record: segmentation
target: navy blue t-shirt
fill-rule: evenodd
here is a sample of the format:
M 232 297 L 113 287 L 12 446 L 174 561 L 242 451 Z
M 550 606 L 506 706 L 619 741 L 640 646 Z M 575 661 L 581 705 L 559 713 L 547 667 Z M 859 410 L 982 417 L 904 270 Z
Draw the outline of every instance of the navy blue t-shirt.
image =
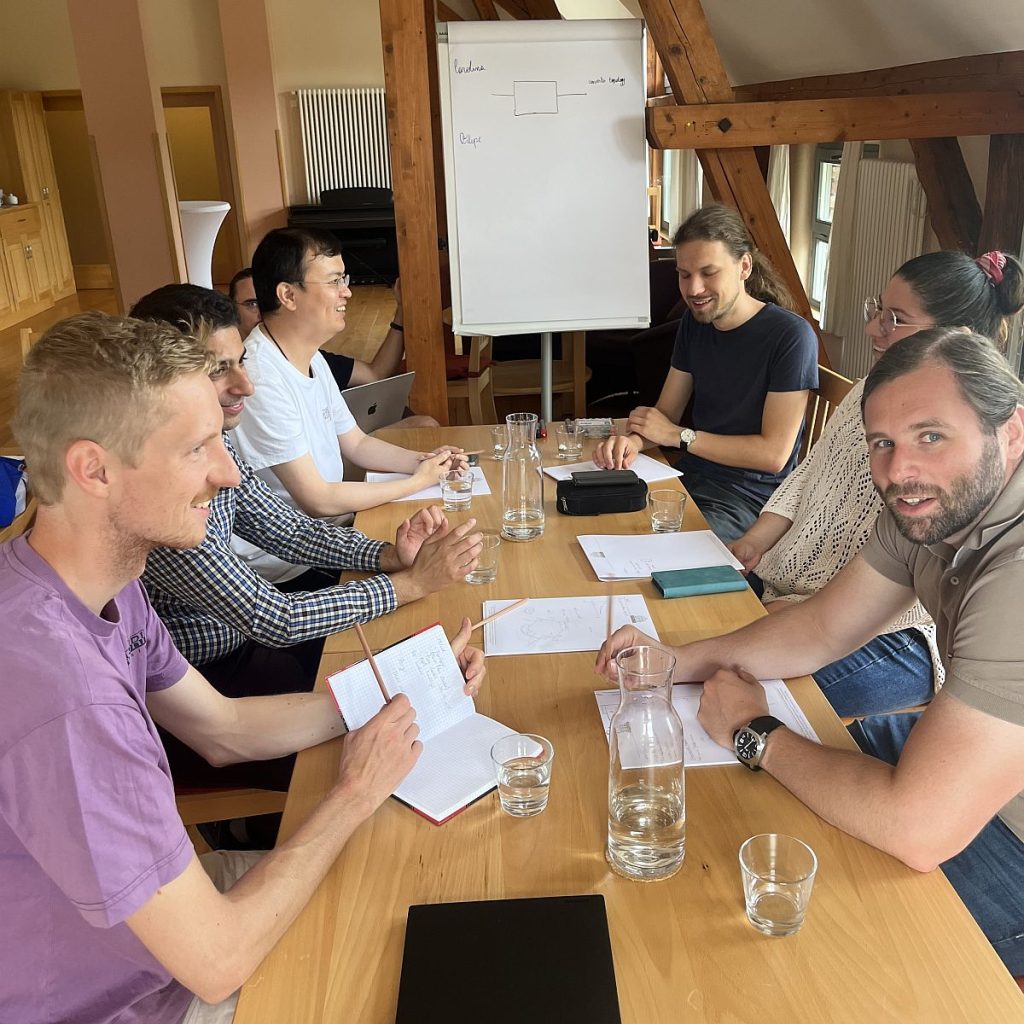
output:
M 721 435 L 749 435 L 761 433 L 766 393 L 808 390 L 818 387 L 817 338 L 809 323 L 799 315 L 769 303 L 741 326 L 727 332 L 694 320 L 687 311 L 680 323 L 671 362 L 672 367 L 692 375 L 694 387 L 693 429 Z M 685 452 L 678 467 L 715 478 L 764 501 L 794 468 L 803 432 L 802 426 L 785 469 L 776 474 L 722 465 Z

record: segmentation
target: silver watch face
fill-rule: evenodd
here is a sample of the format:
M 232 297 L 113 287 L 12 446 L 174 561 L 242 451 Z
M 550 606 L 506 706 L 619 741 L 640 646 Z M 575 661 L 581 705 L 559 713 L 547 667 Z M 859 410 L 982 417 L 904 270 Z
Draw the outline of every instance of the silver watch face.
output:
M 680 431 L 680 440 L 682 444 L 689 445 L 696 439 L 696 432 L 690 428 L 685 428 Z

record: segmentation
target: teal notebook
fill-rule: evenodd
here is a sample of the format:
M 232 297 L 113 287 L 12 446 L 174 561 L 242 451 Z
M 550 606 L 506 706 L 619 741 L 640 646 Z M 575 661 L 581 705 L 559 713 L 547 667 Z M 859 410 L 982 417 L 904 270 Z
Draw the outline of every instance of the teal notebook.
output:
M 677 570 L 657 571 L 652 574 L 652 582 L 664 598 L 673 598 L 740 591 L 747 588 L 746 579 L 738 570 L 730 566 L 711 566 Z

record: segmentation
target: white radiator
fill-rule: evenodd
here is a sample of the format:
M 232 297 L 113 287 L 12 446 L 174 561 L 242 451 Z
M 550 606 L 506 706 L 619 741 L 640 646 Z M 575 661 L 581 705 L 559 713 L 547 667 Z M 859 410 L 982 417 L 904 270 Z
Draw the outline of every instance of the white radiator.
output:
M 852 238 L 846 244 L 851 246 L 843 288 L 845 300 L 836 307 L 847 311 L 840 322 L 832 322 L 829 330 L 845 339 L 841 372 L 852 379 L 865 376 L 872 365 L 872 354 L 863 319 L 862 300 L 881 291 L 895 270 L 909 259 L 922 253 L 926 213 L 926 200 L 912 163 L 866 159 L 861 159 L 859 168 Z
M 307 191 L 307 203 L 319 204 L 323 189 L 346 187 L 391 187 L 390 159 L 383 88 L 297 89 Z

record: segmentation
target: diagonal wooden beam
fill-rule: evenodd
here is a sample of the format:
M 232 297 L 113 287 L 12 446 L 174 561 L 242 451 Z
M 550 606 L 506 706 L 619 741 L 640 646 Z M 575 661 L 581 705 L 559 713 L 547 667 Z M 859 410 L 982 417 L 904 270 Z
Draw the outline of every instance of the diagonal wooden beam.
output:
M 531 17 L 530 13 L 525 4 L 525 0 L 495 0 L 509 15 L 518 20 L 528 19 Z
M 498 20 L 499 17 L 495 5 L 494 0 L 473 0 L 476 11 L 480 20 Z
M 990 141 L 985 210 L 978 242 L 978 252 L 985 252 L 996 249 L 1020 254 L 1024 227 L 1024 189 L 1020 186 L 1024 176 L 1024 134 L 994 135 Z
M 734 94 L 699 0 L 638 0 L 676 98 L 688 104 L 733 102 Z M 733 150 L 697 150 L 710 189 L 716 199 L 734 206 L 741 214 L 756 245 L 775 267 L 792 293 L 797 310 L 817 327 L 806 293 L 783 234 L 754 150 L 748 148 Z M 819 359 L 826 366 L 830 365 L 824 347 L 819 340 Z
M 915 159 L 917 175 L 927 197 L 929 218 L 941 248 L 961 250 L 975 256 L 983 216 L 957 137 L 942 138 L 910 140 Z
M 525 5 L 531 18 L 541 20 L 561 20 L 562 16 L 556 4 L 555 0 L 525 0 Z
M 759 83 L 736 87 L 736 99 L 742 101 L 771 100 L 941 92 L 990 91 L 1012 91 L 1020 88 L 1024 78 L 1024 51 L 1008 51 L 905 65 L 884 69 Z
M 742 148 L 779 144 L 794 144 L 916 138 L 1024 132 L 1024 97 L 1016 92 L 973 92 L 957 94 L 926 94 L 744 103 L 734 102 L 648 107 L 648 132 L 653 144 L 663 149 Z
M 441 0 L 437 0 L 437 19 L 440 21 L 448 22 L 465 20 L 462 15 L 455 11 Z

